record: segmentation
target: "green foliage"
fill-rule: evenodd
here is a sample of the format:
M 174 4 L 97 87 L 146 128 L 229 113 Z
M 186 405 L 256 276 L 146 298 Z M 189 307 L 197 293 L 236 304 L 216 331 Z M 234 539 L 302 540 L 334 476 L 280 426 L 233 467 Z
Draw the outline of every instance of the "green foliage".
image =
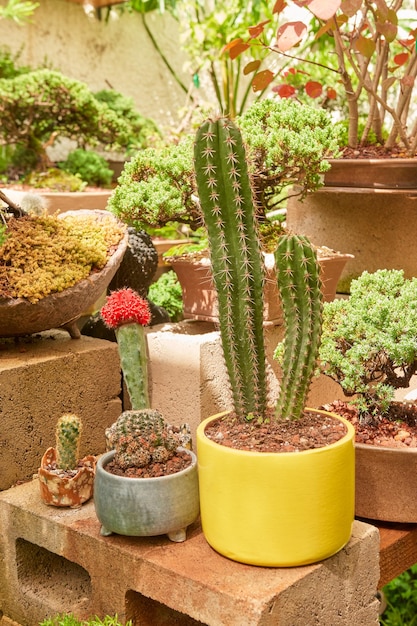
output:
M 20 24 L 28 21 L 37 7 L 39 6 L 39 2 L 33 2 L 29 0 L 8 0 L 6 5 L 0 7 L 0 19 L 6 18 L 11 19 L 15 21 Z
M 7 229 L 6 225 L 0 222 L 0 247 L 6 241 L 7 235 Z
M 67 172 L 77 176 L 88 185 L 93 186 L 110 186 L 114 172 L 108 167 L 106 159 L 94 151 L 79 148 L 69 153 L 65 161 L 59 164 L 60 168 Z
M 125 96 L 114 90 L 102 90 L 94 94 L 96 99 L 108 106 L 116 114 L 119 119 L 122 119 L 129 124 L 130 128 L 127 143 L 127 150 L 129 154 L 134 150 L 143 149 L 151 146 L 161 140 L 161 134 L 156 124 L 153 120 L 146 118 L 136 110 L 133 99 Z
M 79 620 L 72 614 L 60 614 L 42 621 L 38 626 L 123 626 L 123 624 L 119 621 L 117 615 L 113 617 L 107 616 L 102 619 L 95 617 L 90 618 L 87 620 Z M 129 620 L 124 626 L 133 626 L 132 622 Z
M 72 192 L 83 191 L 86 186 L 86 184 L 79 175 L 70 173 L 57 168 L 48 168 L 47 170 L 41 171 L 33 170 L 24 178 L 24 182 L 34 188 L 46 188 L 58 191 Z
M 10 79 L 15 77 L 20 74 L 30 71 L 30 68 L 26 66 L 18 66 L 18 63 L 21 52 L 14 54 L 6 47 L 2 47 L 0 50 L 0 79 Z
M 73 470 L 76 468 L 79 456 L 79 449 L 82 426 L 81 420 L 78 416 L 71 414 L 65 414 L 58 419 L 56 430 L 56 449 L 57 465 L 60 469 L 67 470 Z
M 124 469 L 131 467 L 141 468 L 153 462 L 165 462 L 174 455 L 177 448 L 182 444 L 178 434 L 173 432 L 172 428 L 167 425 L 159 411 L 150 409 L 124 411 L 112 426 L 106 430 L 107 448 L 115 450 L 115 461 Z
M 178 144 L 172 144 L 161 149 L 151 148 L 140 151 L 131 161 L 126 163 L 123 171 L 119 179 L 119 183 L 109 200 L 108 207 L 122 220 L 138 230 L 159 227 L 171 222 L 176 221 L 187 224 L 192 228 L 197 228 L 200 223 L 200 214 L 194 194 L 192 155 L 192 137 L 187 137 Z
M 42 69 L 25 73 L 9 79 L 0 79 L 0 140 L 4 143 L 19 143 L 36 156 L 38 167 L 43 170 L 48 163 L 45 150 L 47 142 L 51 142 L 58 135 L 83 141 L 91 144 L 101 142 L 110 147 L 118 147 L 127 145 L 130 129 L 129 125 L 105 104 L 98 101 L 84 83 L 67 77 L 59 72 Z
M 170 269 L 170 271 L 163 273 L 156 282 L 151 284 L 149 288 L 148 295 L 149 299 L 155 304 L 164 308 L 167 312 L 172 322 L 179 321 L 182 317 L 183 310 L 182 289 L 180 284 L 174 271 Z
M 417 626 L 417 565 L 414 565 L 408 570 L 393 580 L 385 586 L 383 590 L 387 603 L 387 607 L 380 619 L 381 626 Z
M 324 318 L 322 340 L 320 351 L 320 365 L 322 372 L 338 382 L 347 396 L 358 394 L 358 399 L 354 400 L 363 414 L 378 415 L 385 413 L 397 387 L 408 387 L 411 377 L 417 370 L 417 278 L 405 279 L 403 270 L 379 270 L 372 274 L 365 272 L 351 284 L 351 294 L 349 299 L 337 300 L 324 304 Z
M 318 188 L 322 183 L 322 174 L 329 168 L 325 158 L 335 154 L 338 149 L 338 134 L 326 113 L 294 102 L 280 102 L 269 100 L 254 104 L 237 122 L 247 146 L 249 167 L 252 178 L 258 216 L 264 219 L 267 212 L 275 208 L 282 198 L 288 185 L 298 184 L 301 196 Z M 188 135 L 177 144 L 173 143 L 161 149 L 152 148 L 139 152 L 125 167 L 117 187 L 109 201 L 109 208 L 124 221 L 140 229 L 161 226 L 174 221 L 190 225 L 194 229 L 198 227 L 201 219 L 192 161 L 192 138 Z

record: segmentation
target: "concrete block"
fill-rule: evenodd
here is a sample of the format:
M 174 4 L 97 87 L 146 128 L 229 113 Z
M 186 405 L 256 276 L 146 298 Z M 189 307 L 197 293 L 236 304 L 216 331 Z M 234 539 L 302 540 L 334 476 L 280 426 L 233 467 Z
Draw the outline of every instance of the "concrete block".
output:
M 118 613 L 120 619 L 132 619 L 135 626 L 197 625 L 226 626 L 378 626 L 378 603 L 375 599 L 378 580 L 379 535 L 377 529 L 367 524 L 355 520 L 351 541 L 338 554 L 318 564 L 293 568 L 263 568 L 236 563 L 221 556 L 207 545 L 198 522 L 188 529 L 188 539 L 182 544 L 171 543 L 166 537 L 134 538 L 117 536 L 101 537 L 92 501 L 78 510 L 49 508 L 40 501 L 36 480 L 0 493 L 0 581 L 0 611 L 23 626 L 32 626 L 55 612 L 73 612 L 81 618 L 94 614 L 101 616 Z
M 84 427 L 81 442 L 81 455 L 102 453 L 105 448 L 104 429 L 112 423 L 121 412 L 121 378 L 117 346 L 112 342 L 86 337 L 72 339 L 64 331 L 50 331 L 25 339 L 0 341 L 0 490 L 8 488 L 18 481 L 28 479 L 37 471 L 43 452 L 55 443 L 55 427 L 57 419 L 64 413 L 76 413 L 82 418 Z

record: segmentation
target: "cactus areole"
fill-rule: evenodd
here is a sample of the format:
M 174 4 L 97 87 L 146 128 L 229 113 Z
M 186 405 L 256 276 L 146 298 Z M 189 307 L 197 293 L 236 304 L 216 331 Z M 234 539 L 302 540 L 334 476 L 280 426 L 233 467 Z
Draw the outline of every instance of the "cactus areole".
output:
M 199 196 L 209 239 L 214 280 L 219 302 L 219 324 L 225 360 L 233 396 L 235 413 L 247 419 L 265 420 L 267 410 L 269 416 L 266 361 L 263 324 L 263 298 L 264 268 L 255 215 L 254 198 L 247 166 L 245 150 L 239 129 L 227 118 L 205 121 L 197 132 L 195 147 L 195 168 Z M 290 234 L 282 236 L 275 254 L 279 289 L 281 293 L 286 330 L 284 365 L 284 375 L 275 414 L 276 418 L 298 419 L 303 414 L 305 400 L 314 370 L 321 328 L 322 294 L 320 288 L 319 267 L 315 250 L 305 237 Z

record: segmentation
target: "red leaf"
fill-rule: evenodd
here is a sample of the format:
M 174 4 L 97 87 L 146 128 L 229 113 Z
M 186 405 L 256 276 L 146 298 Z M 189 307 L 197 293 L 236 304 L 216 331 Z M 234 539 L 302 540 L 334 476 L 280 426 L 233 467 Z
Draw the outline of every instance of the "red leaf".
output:
M 269 70 L 264 70 L 258 73 L 252 80 L 252 85 L 253 91 L 261 91 L 265 89 L 272 81 L 274 77 L 274 73 Z
M 296 91 L 294 87 L 290 85 L 284 84 L 273 86 L 272 91 L 276 93 L 282 98 L 288 98 L 292 96 L 295 92 Z
M 403 65 L 407 62 L 410 57 L 410 54 L 406 52 L 402 53 L 400 53 L 394 56 L 394 59 L 393 59 L 395 63 L 398 67 Z
M 315 81 L 308 81 L 305 86 L 305 90 L 307 94 L 308 95 L 313 98 L 317 98 L 318 97 L 322 94 L 322 90 L 323 90 L 322 86 L 319 82 Z
M 341 0 L 311 0 L 308 3 L 308 7 L 311 12 L 319 19 L 328 20 L 335 15 L 341 4 Z
M 327 91 L 327 98 L 331 100 L 333 100 L 337 98 L 337 94 L 336 90 L 332 88 L 328 88 Z
M 346 16 L 350 17 L 354 16 L 359 10 L 362 6 L 362 0 L 342 0 L 341 6 L 341 10 Z
M 251 37 L 252 38 L 256 38 L 263 33 L 264 29 L 264 26 L 270 22 L 270 20 L 267 20 L 262 22 L 255 26 L 249 28 L 248 30 Z
M 277 34 L 276 46 L 281 52 L 285 52 L 300 42 L 303 38 L 307 30 L 306 25 L 299 21 L 297 22 L 289 22 L 285 24 L 278 29 Z
M 251 73 L 257 70 L 261 64 L 261 61 L 259 60 L 255 60 L 250 62 L 244 67 L 243 72 L 243 74 L 246 75 Z
M 232 60 L 236 58 L 250 47 L 249 44 L 245 43 L 240 37 L 230 42 L 224 46 L 222 52 L 229 52 L 229 55 Z
M 276 0 L 275 4 L 274 5 L 272 13 L 274 14 L 278 14 L 282 12 L 287 5 L 286 1 L 284 0 Z

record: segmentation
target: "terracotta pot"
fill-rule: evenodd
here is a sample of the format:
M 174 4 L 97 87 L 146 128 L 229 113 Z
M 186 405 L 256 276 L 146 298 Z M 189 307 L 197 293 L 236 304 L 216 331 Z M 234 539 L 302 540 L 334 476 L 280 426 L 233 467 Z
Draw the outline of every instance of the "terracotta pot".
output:
M 195 261 L 180 257 L 171 261 L 182 288 L 184 309 L 183 314 L 185 319 L 194 319 L 203 321 L 218 322 L 218 309 L 217 296 L 213 284 L 211 266 L 209 259 L 203 259 Z M 276 273 L 272 254 L 268 254 L 264 257 L 266 261 L 266 278 L 264 290 L 264 321 L 265 325 L 281 324 L 283 319 L 279 293 L 276 281 Z M 324 300 L 330 301 L 335 298 L 337 284 L 341 273 L 348 260 L 352 258 L 352 255 L 336 253 L 328 256 L 321 254 L 319 260 L 321 267 L 321 278 L 323 285 Z
M 204 420 L 197 429 L 197 446 L 199 469 L 200 497 L 202 528 L 207 541 L 219 553 L 233 560 L 254 565 L 280 567 L 303 565 L 325 559 L 340 550 L 349 541 L 354 515 L 354 427 L 338 415 L 331 414 L 346 425 L 347 433 L 341 440 L 324 448 L 292 453 L 263 453 L 233 449 L 218 444 L 206 437 L 204 432 L 207 424 L 224 413 Z
M 114 449 L 99 458 L 96 471 L 94 501 L 97 517 L 102 525 L 101 534 L 106 536 L 113 533 L 129 536 L 154 536 L 165 534 L 173 541 L 180 542 L 186 540 L 186 527 L 195 521 L 199 514 L 199 500 L 196 456 L 193 452 L 186 450 L 192 458 L 192 465 L 175 474 L 152 478 L 135 478 L 118 476 L 106 471 L 106 465 L 114 458 Z
M 63 328 L 68 331 L 71 337 L 76 338 L 80 337 L 80 333 L 76 323 L 77 319 L 100 298 L 116 272 L 121 262 L 127 246 L 128 236 L 127 232 L 118 247 L 109 259 L 105 267 L 100 272 L 94 272 L 87 278 L 70 288 L 60 293 L 55 293 L 45 297 L 35 304 L 21 298 L 17 299 L 0 300 L 0 337 L 9 337 L 36 333 L 53 328 Z M 74 212 L 68 212 L 58 216 L 91 214 L 91 211 L 78 210 Z M 99 220 L 101 215 L 110 215 L 105 211 L 93 211 Z
M 73 477 L 63 477 L 47 468 L 56 463 L 56 449 L 50 446 L 43 455 L 38 473 L 41 498 L 46 504 L 61 507 L 70 507 L 77 508 L 92 497 L 93 493 L 94 479 L 96 459 L 94 456 L 87 456 L 80 461 L 83 465 Z
M 355 515 L 366 519 L 403 523 L 417 523 L 417 448 L 388 448 L 356 443 L 355 447 L 356 457 L 356 494 Z
M 412 159 L 352 160 L 343 159 L 331 161 L 334 165 L 325 176 L 326 185 L 301 201 L 293 197 L 289 198 L 287 205 L 287 226 L 292 232 L 305 234 L 315 245 L 324 245 L 341 250 L 347 250 L 355 256 L 342 273 L 337 290 L 348 294 L 351 280 L 358 277 L 364 271 L 374 272 L 379 269 L 403 269 L 407 278 L 417 276 L 417 258 L 415 254 L 415 241 L 417 229 L 417 158 Z

